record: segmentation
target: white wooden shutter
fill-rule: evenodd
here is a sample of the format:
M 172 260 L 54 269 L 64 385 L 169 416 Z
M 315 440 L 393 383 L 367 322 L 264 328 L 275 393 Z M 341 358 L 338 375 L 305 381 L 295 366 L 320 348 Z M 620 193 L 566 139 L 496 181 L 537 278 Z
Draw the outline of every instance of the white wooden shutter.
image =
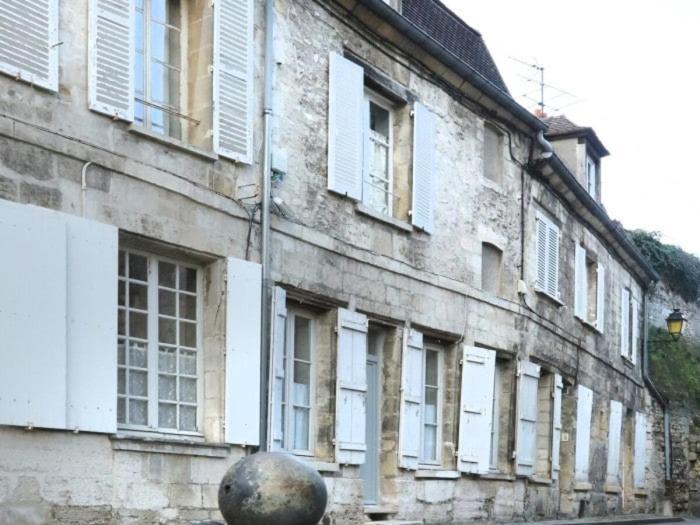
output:
M 547 275 L 547 224 L 539 214 L 536 220 L 536 257 L 537 279 L 536 284 L 538 289 L 544 291 L 546 290 Z
M 639 327 L 639 310 L 640 304 L 637 299 L 633 298 L 631 303 L 632 309 L 631 315 L 632 313 L 631 327 L 632 333 L 631 342 L 631 346 L 629 350 L 630 358 L 635 365 L 637 361 L 637 356 L 639 349 L 639 340 L 640 336 Z
M 596 328 L 602 333 L 604 333 L 605 321 L 605 267 L 599 262 L 597 266 L 597 295 L 596 302 L 597 300 L 596 309 L 597 314 L 596 323 Z
M 559 299 L 559 255 L 560 233 L 559 228 L 552 223 L 549 223 L 547 234 L 548 239 L 547 246 L 547 292 L 553 297 Z
M 562 399 L 563 383 L 561 375 L 555 374 L 554 379 L 554 383 L 552 395 L 553 399 L 552 420 L 552 434 L 551 457 L 551 476 L 554 481 L 559 478 L 560 466 L 560 452 L 562 425 L 561 419 L 562 405 Z
M 411 216 L 413 225 L 429 233 L 433 233 L 434 211 L 434 205 L 436 189 L 436 148 L 437 116 L 417 101 L 414 106 L 414 133 L 413 156 L 412 205 Z
M 622 421 L 622 403 L 611 399 L 610 406 L 608 441 L 607 474 L 606 482 L 613 485 L 620 485 L 619 475 Z
M 623 288 L 621 294 L 620 324 L 621 346 L 621 355 L 631 359 L 631 355 L 629 342 L 630 328 L 629 324 L 630 304 L 630 292 L 628 288 Z
M 269 446 L 270 451 L 279 451 L 284 449 L 284 414 L 282 408 L 283 404 L 285 381 L 285 371 L 284 360 L 286 341 L 286 321 L 287 317 L 286 292 L 283 288 L 276 287 L 274 291 L 271 345 L 271 364 L 270 368 L 271 376 L 269 421 L 270 419 Z
M 536 446 L 538 399 L 538 385 L 540 374 L 540 366 L 527 361 L 520 361 L 519 366 L 519 378 L 517 408 L 518 415 L 516 437 L 516 474 L 529 476 L 534 474 L 534 470 L 537 450 Z
M 236 161 L 251 164 L 253 155 L 253 53 L 254 49 L 253 26 L 253 0 L 215 0 L 214 5 L 214 70 L 213 74 L 214 108 L 214 125 L 213 136 L 215 148 L 218 154 Z
M 641 412 L 636 412 L 635 417 L 634 461 L 634 466 L 633 470 L 634 484 L 634 488 L 642 488 L 645 486 L 646 478 L 647 444 L 646 416 Z
M 260 264 L 229 257 L 227 266 L 226 315 L 226 351 L 225 442 L 246 445 L 259 445 L 260 423 L 260 387 L 261 307 L 262 274 Z
M 364 72 L 361 67 L 335 53 L 330 53 L 329 65 L 328 166 L 328 189 L 357 200 L 362 200 L 363 151 L 364 93 Z
M 365 315 L 345 309 L 338 309 L 337 386 L 336 417 L 337 461 L 342 464 L 361 464 L 365 463 L 366 443 L 365 427 L 366 423 L 367 380 L 366 375 L 368 319 Z
M 475 347 L 463 346 L 459 431 L 458 452 L 458 471 L 472 473 L 485 473 L 489 471 L 491 430 L 493 422 L 493 399 L 496 355 L 495 351 Z
M 578 385 L 577 392 L 577 410 L 576 431 L 575 454 L 575 479 L 578 481 L 588 482 L 589 476 L 589 465 L 590 443 L 592 408 L 593 394 L 592 390 L 582 385 Z
M 0 71 L 44 88 L 54 91 L 58 91 L 58 74 L 59 70 L 58 55 L 59 51 L 58 38 L 59 0 L 2 0 L 0 4 Z
M 131 122 L 134 118 L 134 93 L 135 27 L 134 0 L 90 0 L 89 6 L 88 53 L 89 105 L 90 109 L 117 118 Z
M 586 256 L 586 251 L 578 242 L 575 246 L 575 315 L 582 320 L 588 320 L 588 286 L 587 279 Z
M 116 227 L 76 217 L 66 216 L 67 240 L 67 428 L 88 431 L 111 433 L 116 432 L 116 422 L 117 380 L 116 375 L 117 353 L 117 291 L 118 231 Z
M 402 373 L 399 451 L 399 466 L 406 469 L 417 470 L 420 452 L 421 418 L 423 357 L 423 334 L 411 328 L 405 335 L 402 356 Z

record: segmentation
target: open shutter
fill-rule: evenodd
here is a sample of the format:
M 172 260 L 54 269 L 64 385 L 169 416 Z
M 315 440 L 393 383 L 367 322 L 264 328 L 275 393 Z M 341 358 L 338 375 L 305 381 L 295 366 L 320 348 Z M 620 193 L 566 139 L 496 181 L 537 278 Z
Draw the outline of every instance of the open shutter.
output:
M 413 225 L 429 233 L 433 231 L 434 204 L 436 188 L 436 146 L 437 116 L 420 103 L 415 103 L 414 108 L 413 180 L 412 185 L 412 205 L 411 216 Z
M 253 0 L 215 0 L 214 5 L 214 55 L 213 88 L 214 121 L 213 140 L 215 149 L 219 155 L 244 163 L 252 164 L 253 120 Z
M 619 475 L 620 457 L 622 414 L 622 403 L 611 399 L 610 406 L 608 441 L 607 475 L 606 482 L 613 485 L 620 485 Z
M 589 465 L 590 443 L 592 408 L 593 393 L 592 390 L 582 385 L 578 385 L 577 392 L 577 408 L 576 431 L 575 454 L 575 479 L 578 481 L 588 482 L 589 476 Z
M 629 341 L 629 335 L 630 328 L 629 324 L 630 296 L 630 292 L 628 288 L 623 288 L 621 294 L 621 301 L 620 318 L 621 352 L 622 356 L 626 357 L 631 359 L 631 355 Z
M 602 333 L 604 333 L 605 319 L 605 269 L 602 264 L 598 263 L 597 268 L 597 298 L 596 313 L 597 311 L 596 328 Z
M 634 484 L 634 488 L 642 488 L 645 486 L 646 476 L 647 445 L 646 440 L 647 439 L 646 420 L 645 414 L 641 412 L 636 412 L 635 417 L 634 461 L 634 466 L 633 470 Z
M 537 270 L 537 288 L 542 291 L 546 291 L 547 273 L 547 224 L 539 214 L 536 221 L 536 232 L 537 236 L 536 240 Z
M 286 339 L 286 321 L 287 317 L 286 292 L 283 288 L 275 287 L 273 301 L 272 341 L 271 364 L 270 368 L 271 376 L 271 385 L 269 418 L 270 422 L 269 447 L 270 451 L 279 451 L 284 448 L 283 421 L 284 417 L 283 408 L 285 369 L 284 362 Z
M 364 72 L 361 67 L 335 53 L 330 53 L 329 65 L 328 168 L 328 189 L 357 200 L 362 199 L 364 96 Z
M 554 298 L 559 298 L 559 253 L 560 235 L 559 228 L 550 223 L 547 230 L 547 292 Z
M 536 455 L 537 413 L 538 383 L 540 375 L 540 366 L 527 361 L 520 361 L 519 366 L 519 374 L 518 397 L 517 403 L 518 415 L 516 439 L 516 474 L 530 476 L 534 474 Z
M 637 299 L 633 298 L 631 303 L 632 311 L 631 328 L 632 332 L 631 341 L 631 346 L 629 350 L 630 358 L 635 365 L 637 361 L 637 356 L 639 349 L 639 340 L 640 336 L 639 329 L 639 308 L 640 304 Z
M 260 423 L 260 359 L 261 337 L 261 298 L 262 276 L 260 264 L 229 257 L 227 267 L 226 314 L 226 372 L 225 419 L 225 442 L 244 445 L 259 445 Z
M 59 0 L 17 0 L 11 1 L 3 0 L 0 4 L 0 71 L 44 88 L 54 91 L 58 91 L 58 55 L 59 51 L 58 34 Z
M 117 378 L 115 373 L 117 361 L 117 291 L 118 231 L 115 227 L 76 217 L 66 216 L 67 268 L 67 428 L 85 431 L 116 433 Z
M 338 309 L 337 386 L 336 423 L 337 461 L 342 464 L 361 464 L 365 463 L 366 441 L 366 411 L 367 379 L 366 375 L 368 319 L 365 315 L 345 309 Z
M 130 122 L 134 120 L 134 78 L 135 30 L 134 0 L 90 0 L 89 9 L 89 45 L 88 58 L 89 106 L 92 110 Z
M 553 399 L 552 418 L 552 434 L 551 457 L 551 474 L 552 480 L 558 479 L 560 470 L 560 452 L 562 425 L 561 419 L 563 383 L 561 375 L 555 374 L 554 379 L 554 383 L 552 395 Z
M 586 251 L 578 242 L 575 247 L 575 315 L 582 320 L 587 320 L 588 304 L 588 289 L 587 280 L 586 257 Z
M 474 347 L 464 346 L 463 350 L 458 452 L 458 471 L 470 473 L 484 473 L 488 472 L 490 460 L 490 441 L 493 418 L 493 399 L 496 355 L 495 351 Z
M 402 357 L 402 375 L 399 450 L 399 466 L 406 469 L 417 470 L 420 452 L 421 416 L 423 354 L 423 334 L 412 329 L 405 333 Z

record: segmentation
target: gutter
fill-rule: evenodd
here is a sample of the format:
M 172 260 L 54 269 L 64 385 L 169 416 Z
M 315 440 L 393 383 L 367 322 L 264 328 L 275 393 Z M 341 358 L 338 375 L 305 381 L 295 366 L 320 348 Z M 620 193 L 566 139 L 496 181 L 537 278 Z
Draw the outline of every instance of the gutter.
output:
M 467 63 L 459 58 L 445 47 L 403 16 L 395 9 L 383 0 L 356 0 L 356 4 L 364 6 L 385 22 L 398 29 L 401 34 L 432 55 L 462 77 L 467 82 L 485 94 L 495 102 L 503 107 L 535 131 L 547 131 L 547 126 L 542 121 L 525 108 L 519 104 L 507 93 L 503 91 L 492 83 Z

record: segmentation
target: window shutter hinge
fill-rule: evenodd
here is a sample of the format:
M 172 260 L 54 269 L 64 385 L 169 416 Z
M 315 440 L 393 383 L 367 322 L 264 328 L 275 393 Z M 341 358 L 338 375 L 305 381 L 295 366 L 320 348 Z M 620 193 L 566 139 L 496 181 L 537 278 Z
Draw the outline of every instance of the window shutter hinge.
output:
M 210 64 L 208 67 L 208 71 L 209 73 L 213 73 L 215 69 L 215 68 L 214 64 Z M 213 3 L 212 4 L 213 6 Z

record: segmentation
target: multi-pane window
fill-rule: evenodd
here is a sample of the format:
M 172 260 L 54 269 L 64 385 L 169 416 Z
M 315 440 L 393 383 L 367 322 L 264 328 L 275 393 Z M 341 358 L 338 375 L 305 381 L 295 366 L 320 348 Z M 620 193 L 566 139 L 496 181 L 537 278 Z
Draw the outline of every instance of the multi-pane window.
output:
M 392 215 L 392 194 L 393 190 L 392 171 L 392 112 L 388 103 L 374 94 L 366 93 L 366 138 L 365 167 L 363 181 L 363 192 L 362 199 L 364 204 L 381 214 L 386 215 Z
M 126 427 L 152 430 L 198 432 L 198 365 L 200 328 L 198 272 L 196 268 L 173 261 L 134 251 L 119 250 L 118 302 L 118 422 Z
M 596 198 L 598 172 L 597 174 L 597 163 L 595 159 L 587 155 L 586 160 L 586 187 L 587 191 L 592 197 Z
M 440 389 L 440 351 L 437 347 L 426 346 L 424 350 L 423 363 L 423 392 L 422 415 L 422 455 L 421 460 L 426 463 L 437 463 L 439 459 L 440 425 L 439 407 L 441 394 Z
M 181 93 L 183 45 L 183 7 L 180 0 L 135 0 L 135 69 L 134 73 L 135 89 L 135 122 L 151 131 L 178 139 L 182 138 L 181 121 Z
M 537 213 L 536 236 L 536 268 L 537 272 L 536 285 L 537 290 L 543 292 L 559 301 L 559 255 L 560 231 L 553 221 L 548 218 L 542 213 Z

